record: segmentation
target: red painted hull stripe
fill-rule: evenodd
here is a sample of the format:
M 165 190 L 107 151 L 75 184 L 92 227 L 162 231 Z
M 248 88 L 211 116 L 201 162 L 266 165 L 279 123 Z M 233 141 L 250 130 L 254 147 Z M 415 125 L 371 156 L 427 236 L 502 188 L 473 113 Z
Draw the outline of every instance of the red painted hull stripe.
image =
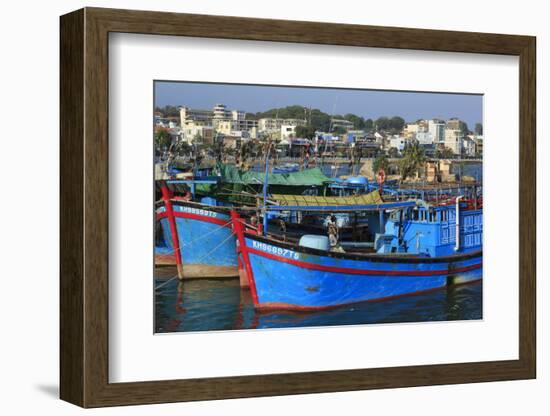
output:
M 306 269 L 336 273 L 358 275 L 408 276 L 425 276 L 446 275 L 450 274 L 448 269 L 434 270 L 410 270 L 406 271 L 392 270 L 370 270 L 347 268 L 337 267 L 318 264 L 305 262 L 278 256 L 248 247 L 247 251 L 252 254 L 289 264 Z M 452 273 L 459 273 L 482 268 L 482 263 L 477 263 L 472 265 L 459 268 L 452 269 Z
M 230 220 L 222 220 L 217 218 L 209 217 L 201 215 L 191 213 L 174 211 L 174 216 L 177 217 L 196 220 L 216 224 L 221 226 L 225 226 L 230 227 L 231 225 Z M 166 212 L 156 213 L 156 219 L 157 221 L 164 218 L 167 218 L 168 216 Z

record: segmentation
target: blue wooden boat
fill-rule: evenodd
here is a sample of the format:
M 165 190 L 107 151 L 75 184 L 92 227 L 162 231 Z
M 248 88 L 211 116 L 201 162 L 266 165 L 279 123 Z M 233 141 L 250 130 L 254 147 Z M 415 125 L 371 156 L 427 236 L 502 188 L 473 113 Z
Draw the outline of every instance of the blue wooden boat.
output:
M 239 245 L 244 261 L 255 308 L 261 310 L 282 309 L 300 311 L 313 311 L 333 308 L 365 301 L 377 301 L 441 289 L 449 285 L 466 283 L 480 280 L 482 267 L 482 210 L 470 209 L 458 199 L 454 206 L 424 206 L 410 203 L 394 204 L 391 209 L 386 206 L 372 207 L 380 212 L 382 233 L 377 233 L 371 252 L 342 252 L 330 250 L 325 236 L 303 236 L 300 244 L 293 244 L 246 231 L 245 226 L 236 213 L 232 214 Z
M 227 211 L 183 200 L 174 199 L 165 185 L 162 189 L 163 195 L 163 205 L 156 208 L 156 219 L 160 224 L 161 237 L 163 241 L 163 249 L 155 249 L 160 254 L 173 253 L 175 262 L 178 268 L 178 277 L 183 278 L 209 278 L 238 276 L 235 234 L 232 231 L 231 218 Z

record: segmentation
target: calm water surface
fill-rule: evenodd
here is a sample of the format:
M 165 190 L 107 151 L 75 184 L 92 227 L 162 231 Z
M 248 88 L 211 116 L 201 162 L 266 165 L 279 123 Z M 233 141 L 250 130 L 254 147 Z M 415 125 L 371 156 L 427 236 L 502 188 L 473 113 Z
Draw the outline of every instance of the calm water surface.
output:
M 422 295 L 403 297 L 389 301 L 365 303 L 323 312 L 307 313 L 274 312 L 266 313 L 256 313 L 253 308 L 249 290 L 240 290 L 238 279 L 210 280 L 194 280 L 181 283 L 176 279 L 167 282 L 166 276 L 174 276 L 176 271 L 169 268 L 161 268 L 157 273 L 160 277 L 155 279 L 155 321 L 155 331 L 160 333 L 175 332 L 242 329 L 273 328 L 360 324 L 463 320 L 482 319 L 482 283 L 477 283 L 454 287 Z

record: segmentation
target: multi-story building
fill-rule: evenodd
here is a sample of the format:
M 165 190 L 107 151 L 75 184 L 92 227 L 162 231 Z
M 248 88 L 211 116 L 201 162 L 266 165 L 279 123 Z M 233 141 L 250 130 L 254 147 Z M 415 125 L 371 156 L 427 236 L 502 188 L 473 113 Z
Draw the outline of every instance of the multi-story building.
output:
M 396 135 L 394 135 L 389 138 L 389 142 L 388 149 L 395 148 L 401 153 L 404 149 L 407 142 L 407 139 L 404 137 Z
M 244 131 L 250 131 L 255 130 L 255 132 L 258 128 L 258 122 L 257 120 L 245 119 L 240 119 L 236 120 L 233 120 L 235 124 L 235 130 Z
M 190 144 L 198 142 L 205 144 L 212 144 L 214 137 L 214 130 L 212 126 L 204 123 L 198 122 L 189 122 L 181 129 L 181 135 L 183 136 L 183 140 Z
M 280 139 L 283 140 L 290 139 L 296 137 L 296 129 L 297 125 L 291 124 L 283 124 L 280 129 Z
M 257 125 L 258 131 L 266 133 L 273 133 L 280 132 L 283 125 L 292 126 L 302 126 L 306 124 L 306 121 L 302 119 L 290 119 L 268 118 L 262 118 L 257 121 Z
M 236 132 L 254 130 L 254 135 L 257 134 L 258 121 L 254 120 L 246 119 L 246 112 L 237 110 L 228 110 L 225 104 L 216 104 L 212 110 L 194 109 L 187 107 L 180 107 L 180 118 L 182 129 L 186 126 L 190 127 L 189 132 L 198 126 L 209 126 L 219 132 L 230 136 Z
M 447 121 L 446 125 L 447 129 L 454 130 L 460 130 L 461 126 L 461 121 L 457 118 L 451 118 Z
M 403 130 L 403 135 L 407 138 L 415 138 L 418 131 L 419 124 L 415 123 L 409 123 L 407 124 L 406 124 Z
M 212 110 L 196 109 L 192 109 L 188 107 L 180 107 L 180 125 L 183 126 L 190 122 L 197 122 L 210 123 L 212 119 L 213 113 L 212 115 Z
M 475 157 L 476 155 L 476 145 L 473 137 L 469 136 L 467 136 L 463 138 L 462 145 L 462 152 L 463 156 L 468 157 Z
M 433 138 L 430 132 L 428 131 L 420 131 L 416 133 L 416 140 L 422 145 L 431 145 L 434 143 Z
M 331 122 L 331 128 L 333 129 L 338 128 L 342 128 L 346 130 L 346 131 L 355 129 L 354 128 L 354 123 L 348 120 L 342 119 L 332 119 Z
M 224 119 L 228 119 L 232 118 L 232 112 L 228 110 L 227 111 L 226 105 L 222 104 L 216 104 L 213 109 L 212 111 L 212 115 L 213 119 L 217 120 Z
M 441 120 L 437 119 L 433 119 L 428 121 L 428 130 L 431 136 L 432 142 L 438 145 L 444 145 L 445 139 L 445 122 Z
M 475 148 L 475 153 L 476 157 L 482 157 L 483 153 L 483 136 L 479 135 L 475 135 L 477 136 L 474 136 Z
M 451 129 L 447 128 L 445 131 L 445 137 L 444 146 L 452 150 L 455 155 L 461 155 L 463 147 L 463 135 L 460 129 Z

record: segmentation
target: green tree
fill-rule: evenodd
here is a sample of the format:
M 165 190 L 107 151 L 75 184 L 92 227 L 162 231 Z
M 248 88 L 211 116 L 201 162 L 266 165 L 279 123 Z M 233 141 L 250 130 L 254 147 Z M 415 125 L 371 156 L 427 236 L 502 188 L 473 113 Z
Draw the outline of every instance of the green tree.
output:
M 407 147 L 404 151 L 403 157 L 400 162 L 400 166 L 401 176 L 402 180 L 404 180 L 415 175 L 419 174 L 421 170 L 424 166 L 426 160 L 424 150 L 417 142 Z
M 163 117 L 178 117 L 180 114 L 179 107 L 168 105 L 167 105 L 163 107 L 156 106 L 158 107 L 155 107 L 155 111 L 162 113 Z
M 388 151 L 389 157 L 392 158 L 397 158 L 399 156 L 399 152 L 397 148 L 395 147 L 391 147 Z
M 345 128 L 338 126 L 337 126 L 332 129 L 332 133 L 336 135 L 341 135 L 346 133 L 347 132 Z
M 436 158 L 443 159 L 450 159 L 454 157 L 455 156 L 453 150 L 447 147 L 445 147 L 437 149 L 436 154 Z
M 379 117 L 375 122 L 375 127 L 377 131 L 385 130 L 389 130 L 390 128 L 390 121 L 388 117 L 382 116 L 384 117 Z
M 389 121 L 390 130 L 391 129 L 396 132 L 402 131 L 405 124 L 405 120 L 401 117 L 397 116 L 393 116 Z
M 347 120 L 352 122 L 354 125 L 354 129 L 361 130 L 365 128 L 365 121 L 363 117 L 358 116 L 354 114 L 348 113 L 343 118 Z
M 306 126 L 297 126 L 295 130 L 296 137 L 303 138 L 311 139 L 316 136 L 315 135 L 315 131 L 316 131 L 314 127 L 310 125 Z
M 185 156 L 191 153 L 192 148 L 191 147 L 186 141 L 179 141 L 176 147 L 176 151 L 179 156 Z
M 155 133 L 154 136 L 155 143 L 158 149 L 165 149 L 169 147 L 171 143 L 171 138 L 169 133 L 167 129 L 163 128 L 158 128 Z
M 375 174 L 381 169 L 385 170 L 386 172 L 389 166 L 389 161 L 387 156 L 383 154 L 381 154 L 374 160 L 373 165 L 373 170 Z
M 372 130 L 374 128 L 374 124 L 373 120 L 369 118 L 370 119 L 365 120 L 365 129 L 370 130 Z

